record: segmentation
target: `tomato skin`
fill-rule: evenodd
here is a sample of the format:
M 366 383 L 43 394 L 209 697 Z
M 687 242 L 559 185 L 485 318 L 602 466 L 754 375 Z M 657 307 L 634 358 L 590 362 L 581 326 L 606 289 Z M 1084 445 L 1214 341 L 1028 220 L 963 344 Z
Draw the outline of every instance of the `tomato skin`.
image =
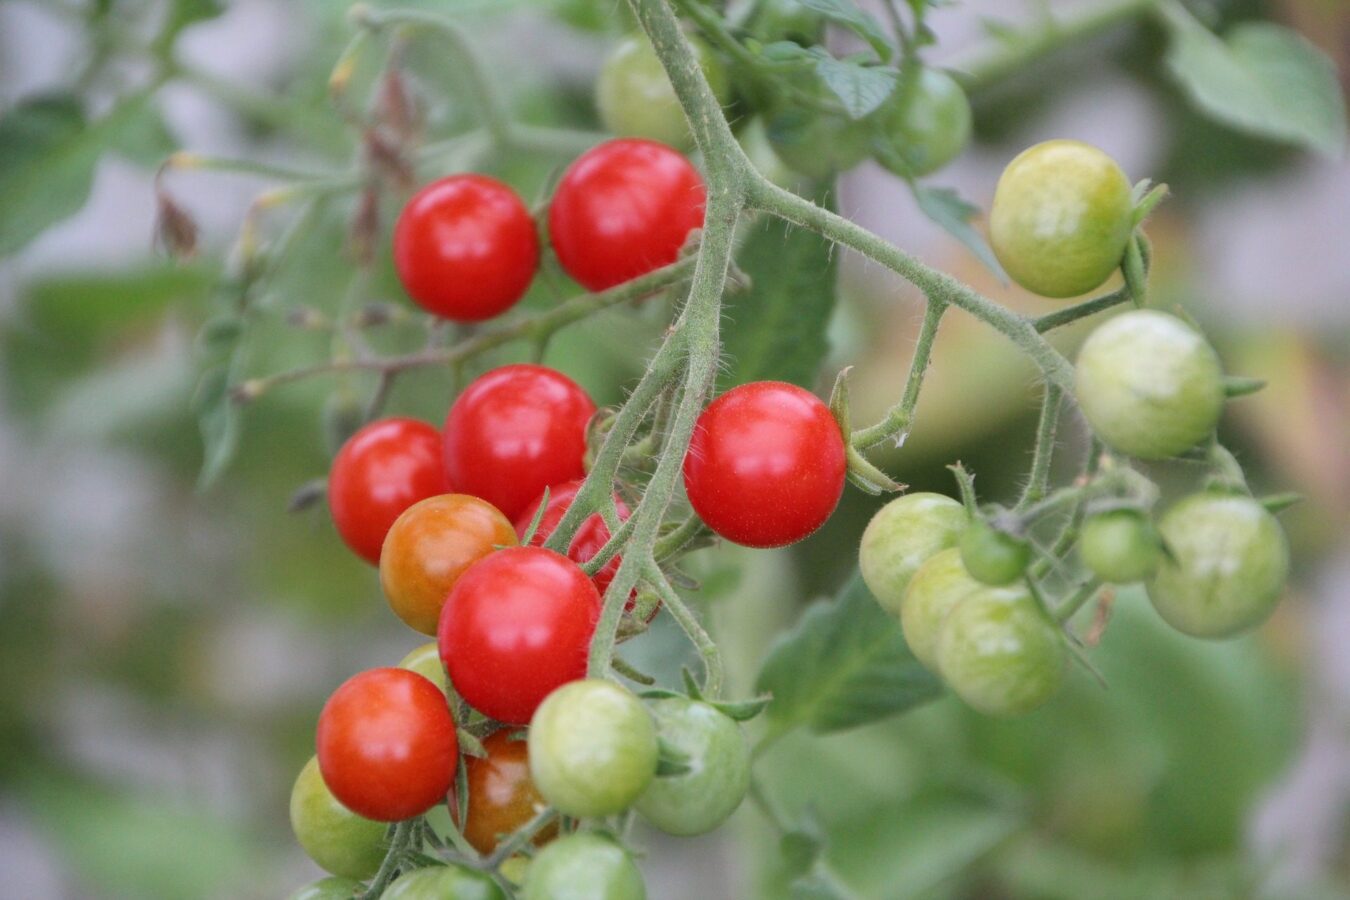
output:
M 411 628 L 428 635 L 436 635 L 442 607 L 450 590 L 467 569 L 500 546 L 516 544 L 515 532 L 509 520 L 488 502 L 467 494 L 444 494 L 415 503 L 399 517 L 389 531 L 380 562 L 380 583 L 391 609 Z
M 449 410 L 443 432 L 445 468 L 452 490 L 480 497 L 493 505 L 512 520 L 548 486 L 583 477 L 587 427 L 597 408 L 585 390 L 559 371 L 539 365 L 517 364 L 496 368 L 475 379 L 455 401 Z
M 526 725 L 543 699 L 562 684 L 585 677 L 588 649 L 600 611 L 601 599 L 590 579 L 569 559 L 544 548 L 517 547 L 499 551 L 470 568 L 455 585 L 443 609 L 438 635 L 441 656 L 455 689 L 476 710 L 502 723 Z
M 501 835 L 510 834 L 531 820 L 545 804 L 530 776 L 527 741 L 511 739 L 514 729 L 507 728 L 494 732 L 482 741 L 487 757 L 465 756 L 467 788 L 467 813 L 461 831 L 468 842 L 483 855 L 490 854 L 497 846 Z M 538 833 L 533 840 L 534 846 L 541 846 L 556 837 L 558 829 L 555 822 Z
M 694 144 L 684 114 L 666 73 L 649 40 L 642 33 L 627 35 L 607 55 L 596 84 L 596 103 L 600 118 L 607 130 L 621 136 L 643 138 L 686 150 Z M 713 51 L 699 38 L 687 36 L 705 77 L 719 102 L 724 105 L 730 102 L 731 92 L 726 69 Z
M 987 585 L 1000 586 L 1009 584 L 1022 577 L 1030 561 L 1030 547 L 1025 540 L 995 529 L 986 522 L 976 521 L 966 530 L 961 539 L 960 546 L 962 561 L 966 569 L 975 580 Z
M 883 609 L 895 617 L 900 615 L 908 584 L 920 566 L 939 551 L 955 546 L 969 523 L 969 517 L 961 503 L 941 494 L 919 492 L 902 496 L 889 502 L 874 514 L 862 536 L 859 551 L 859 563 L 862 576 L 869 589 Z
M 646 891 L 640 870 L 626 851 L 610 839 L 596 832 L 578 832 L 558 840 L 538 853 L 527 870 L 521 900 L 646 900 Z
M 1133 212 L 1130 183 L 1115 161 L 1100 149 L 1076 140 L 1051 140 L 1029 147 L 1008 164 L 999 180 L 989 215 L 990 242 L 1000 262 L 1016 283 L 1038 294 L 1056 299 L 1081 295 L 1101 285 L 1119 266 L 1131 235 Z
M 766 121 L 766 133 L 774 153 L 792 170 L 817 181 L 822 181 L 855 167 L 868 157 L 870 150 L 868 129 L 865 123 L 794 106 L 788 106 L 770 113 Z
M 942 627 L 951 611 L 968 596 L 984 587 L 966 571 L 959 548 L 951 547 L 935 554 L 921 564 L 909 581 L 900 609 L 900 619 L 905 640 L 917 659 L 932 672 L 939 673 L 938 650 Z
M 1206 638 L 1224 638 L 1246 631 L 1266 621 L 1281 598 L 1290 567 L 1288 542 L 1277 520 L 1258 501 L 1246 496 L 1207 492 L 1187 496 L 1167 511 L 1159 522 L 1159 530 L 1171 556 L 1164 555 L 1147 591 L 1154 608 L 1169 625 L 1188 635 Z
M 504 900 L 505 895 L 499 886 L 485 873 L 473 871 L 465 867 L 451 864 L 416 869 L 397 878 L 381 896 L 381 900 Z
M 357 815 L 341 804 L 323 781 L 317 758 L 313 756 L 301 770 L 293 786 L 289 806 L 289 816 L 293 832 L 307 855 L 323 869 L 335 875 L 353 879 L 368 879 L 378 871 L 387 849 L 386 835 L 387 825 Z
M 474 322 L 490 319 L 514 305 L 526 293 L 538 265 L 539 245 L 536 227 L 527 207 L 510 187 L 489 177 L 475 174 L 457 174 L 435 181 L 417 192 L 403 209 L 394 230 L 393 255 L 398 275 L 409 295 L 427 311 L 453 321 Z
M 828 407 L 810 392 L 784 382 L 754 382 L 735 387 L 715 400 L 700 415 L 682 468 L 686 488 L 692 508 L 715 533 L 735 543 L 756 548 L 782 547 L 807 537 L 830 517 L 842 492 L 847 466 L 843 437 Z
M 605 816 L 623 811 L 635 802 L 654 778 L 658 761 L 657 729 L 643 704 L 627 689 L 604 679 L 587 679 L 572 682 L 551 693 L 535 712 L 528 731 L 530 773 L 541 795 L 563 814 L 580 818 Z
M 959 155 L 969 141 L 972 124 L 971 108 L 963 89 L 949 74 L 935 69 L 920 68 L 904 72 L 894 94 L 876 115 L 881 137 L 876 157 L 882 165 L 904 177 L 918 177 L 937 171 Z
M 1046 616 L 1024 585 L 999 588 L 984 586 L 960 600 L 943 623 L 937 648 L 940 673 L 958 697 L 977 710 L 991 716 L 1009 716 L 1027 713 L 1046 703 L 1062 685 L 1066 656 L 1063 639 L 1057 626 Z
M 316 737 L 318 762 L 323 780 L 339 802 L 361 816 L 383 822 L 399 821 L 419 815 L 444 800 L 455 776 L 458 751 L 457 729 L 443 693 L 433 682 L 407 669 L 379 668 L 356 674 L 331 694 L 320 715 Z
M 1140 459 L 1155 460 L 1177 455 L 1207 437 L 1218 423 L 1225 401 L 1222 366 L 1216 353 L 1204 337 L 1176 316 L 1151 310 L 1131 310 L 1101 324 L 1086 339 L 1077 357 L 1075 392 L 1079 405 L 1095 433 L 1115 449 Z
M 364 890 L 364 886 L 360 881 L 343 877 L 327 877 L 303 886 L 291 894 L 287 900 L 351 900 Z
M 1078 548 L 1080 557 L 1087 569 L 1103 582 L 1113 584 L 1130 584 L 1148 579 L 1156 570 L 1162 555 L 1160 536 L 1150 520 L 1136 509 L 1117 509 L 1090 515 L 1083 524 Z
M 396 518 L 413 503 L 449 490 L 441 454 L 441 435 L 430 423 L 408 418 L 387 418 L 372 422 L 361 428 L 344 443 L 330 468 L 327 490 L 329 507 L 336 527 L 344 542 L 361 557 L 377 566 L 385 536 Z
M 689 772 L 655 778 L 638 799 L 635 808 L 644 818 L 666 833 L 684 836 L 703 834 L 718 827 L 737 809 L 748 790 L 750 773 L 749 748 L 738 724 L 710 704 L 674 697 L 648 701 L 648 708 L 657 726 L 659 738 L 688 756 Z
M 577 158 L 563 174 L 549 208 L 549 232 L 559 262 L 571 277 L 593 292 L 612 287 L 676 261 L 690 231 L 703 226 L 706 191 L 702 177 L 686 158 L 667 145 L 642 139 L 624 138 L 605 142 Z
M 407 654 L 398 664 L 399 668 L 407 669 L 421 675 L 436 684 L 447 697 L 447 701 L 453 704 L 457 696 L 454 692 L 439 656 L 438 645 L 433 641 L 422 645 Z

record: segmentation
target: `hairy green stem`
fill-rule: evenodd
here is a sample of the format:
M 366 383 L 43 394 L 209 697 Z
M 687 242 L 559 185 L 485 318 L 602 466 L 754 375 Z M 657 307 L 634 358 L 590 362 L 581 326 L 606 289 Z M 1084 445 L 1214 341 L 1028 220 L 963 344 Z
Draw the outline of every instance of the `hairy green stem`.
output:
M 361 895 L 361 900 L 375 900 L 381 896 L 396 874 L 403 857 L 410 845 L 418 819 L 409 819 L 398 822 L 393 828 L 389 848 L 377 872 L 365 893 Z
M 691 609 L 686 605 L 655 562 L 649 561 L 644 570 L 644 578 L 659 594 L 666 609 L 681 627 L 702 657 L 705 669 L 705 680 L 702 690 L 706 698 L 715 699 L 720 695 L 725 676 L 724 666 L 719 649 Z
M 922 387 L 930 362 L 933 346 L 942 317 L 946 310 L 946 304 L 938 301 L 928 301 L 923 321 L 916 343 L 911 366 L 900 402 L 891 408 L 880 422 L 866 428 L 854 431 L 851 437 L 851 443 L 860 450 L 864 450 L 905 433 L 911 425 Z
M 1022 510 L 1044 498 L 1047 492 L 1056 439 L 1057 428 L 1064 394 L 1058 385 L 1046 384 L 1037 430 L 1030 475 L 1017 506 L 1017 510 Z

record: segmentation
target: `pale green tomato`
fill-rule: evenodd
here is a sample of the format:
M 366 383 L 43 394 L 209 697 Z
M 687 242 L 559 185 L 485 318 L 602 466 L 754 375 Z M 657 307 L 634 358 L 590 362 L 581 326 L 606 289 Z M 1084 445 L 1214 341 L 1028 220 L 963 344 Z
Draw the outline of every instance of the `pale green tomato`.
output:
M 592 832 L 580 832 L 559 839 L 541 850 L 529 865 L 521 894 L 522 900 L 645 900 L 646 892 L 641 872 L 625 850 L 608 838 Z
M 1031 557 L 1030 545 L 1023 539 L 994 528 L 982 520 L 972 524 L 961 537 L 960 547 L 962 561 L 970 575 L 983 584 L 998 586 L 1010 584 L 1023 576 Z
M 777 154 L 769 141 L 767 130 L 764 120 L 758 116 L 751 119 L 737 134 L 737 140 L 757 171 L 770 181 L 782 187 L 790 187 L 799 180 L 797 176 Z
M 988 715 L 1009 716 L 1030 712 L 1047 702 L 1060 688 L 1064 674 L 1066 654 L 1061 630 L 1047 617 L 1023 584 L 1009 587 L 983 587 L 964 598 L 946 618 L 940 634 L 938 652 L 939 669 L 948 686 L 971 707 Z
M 1161 555 L 1161 543 L 1157 530 L 1147 516 L 1134 509 L 1118 509 L 1091 515 L 1084 523 L 1079 541 L 1079 555 L 1084 565 L 1101 581 L 1113 584 L 1129 584 L 1145 580 L 1156 571 Z
M 962 88 L 950 75 L 937 69 L 919 68 L 904 72 L 892 96 L 873 117 L 877 125 L 876 158 L 885 167 L 904 177 L 918 177 L 937 171 L 959 155 L 969 141 L 972 123 L 970 104 Z
M 967 596 L 984 587 L 969 575 L 962 563 L 960 549 L 952 547 L 934 554 L 918 567 L 910 581 L 900 609 L 900 619 L 905 640 L 919 662 L 931 671 L 939 672 L 938 645 L 942 624 L 954 608 Z
M 1181 632 L 1197 637 L 1222 638 L 1250 629 L 1268 618 L 1281 598 L 1289 571 L 1289 551 L 1286 537 L 1275 517 L 1251 497 L 1218 493 L 1199 493 L 1181 500 L 1163 516 L 1158 527 L 1170 555 L 1165 554 L 1147 590 L 1154 607 L 1164 620 Z
M 893 616 L 900 616 L 906 590 L 910 580 L 921 564 L 938 552 L 956 545 L 970 520 L 962 504 L 941 494 L 920 492 L 902 496 L 884 505 L 871 519 L 860 541 L 859 560 L 862 577 L 879 604 Z
M 289 812 L 291 825 L 298 841 L 308 856 L 323 869 L 335 875 L 358 879 L 368 878 L 376 873 L 385 855 L 387 824 L 366 819 L 349 810 L 338 801 L 323 781 L 316 757 L 311 757 L 297 777 L 290 796 Z
M 420 646 L 409 653 L 398 663 L 398 667 L 416 672 L 430 680 L 447 695 L 448 700 L 453 700 L 455 697 L 439 653 L 437 642 L 431 642 Z
M 447 865 L 417 869 L 401 876 L 392 883 L 382 895 L 381 900 L 505 900 L 505 895 L 499 886 L 485 874 L 455 865 Z
M 548 803 L 567 815 L 580 818 L 606 816 L 628 809 L 654 778 L 658 760 L 657 732 L 650 713 L 632 693 L 617 684 L 598 678 L 568 682 L 547 696 L 531 720 L 528 736 L 530 771 L 536 788 Z
M 298 889 L 289 896 L 288 900 L 350 900 L 365 890 L 363 885 L 355 879 L 339 877 L 328 877 L 304 886 Z
M 1079 352 L 1076 367 L 1076 397 L 1085 417 L 1097 435 L 1114 449 L 1141 459 L 1152 460 L 1175 456 L 1211 434 L 1222 412 L 1225 398 L 1222 369 L 1216 353 L 1203 337 L 1176 316 L 1150 310 L 1133 310 L 1101 324 L 1089 335 Z
M 1062 298 L 1080 295 L 1101 285 L 1121 263 L 1132 231 L 1133 208 L 1130 183 L 1115 161 L 1101 150 L 1076 140 L 1051 140 L 1028 148 L 1010 162 L 999 179 L 989 217 L 990 241 L 1000 262 L 1017 284 L 1046 297 Z
M 683 149 L 692 147 L 692 139 L 686 119 L 668 77 L 648 39 L 643 35 L 630 35 L 619 42 L 605 60 L 596 87 L 596 102 L 601 120 L 608 130 L 620 136 L 645 138 Z M 694 49 L 704 73 L 718 101 L 724 105 L 730 102 L 730 85 L 724 66 L 711 49 L 698 38 L 690 36 L 688 40 Z
M 750 758 L 748 746 L 737 722 L 708 704 L 674 696 L 650 701 L 648 707 L 656 723 L 660 740 L 685 755 L 688 772 L 656 777 L 634 805 L 637 811 L 656 827 L 671 834 L 689 836 L 705 833 L 722 824 L 737 808 L 749 788 Z
M 793 170 L 818 181 L 828 179 L 861 163 L 870 153 L 868 128 L 865 123 L 791 106 L 770 114 L 766 122 L 766 129 L 770 143 L 777 156 Z

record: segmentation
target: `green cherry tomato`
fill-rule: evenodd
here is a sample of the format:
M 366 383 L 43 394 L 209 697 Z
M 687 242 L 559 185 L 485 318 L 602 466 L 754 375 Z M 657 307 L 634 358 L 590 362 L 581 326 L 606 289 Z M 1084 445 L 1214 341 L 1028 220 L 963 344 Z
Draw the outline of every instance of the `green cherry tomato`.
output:
M 1251 497 L 1201 492 L 1181 500 L 1161 518 L 1159 529 L 1169 554 L 1164 556 L 1147 590 L 1159 615 L 1177 630 L 1196 637 L 1223 638 L 1250 629 L 1270 616 L 1282 595 L 1289 570 L 1289 548 L 1282 529 L 1272 514 Z
M 1204 337 L 1176 316 L 1150 310 L 1135 310 L 1120 315 L 1098 326 L 1082 345 L 1077 358 L 1075 392 L 1082 411 L 1096 434 L 1118 451 L 1151 461 L 1180 454 L 1210 434 L 1220 418 L 1225 398 L 1222 368 L 1217 355 Z
M 301 887 L 291 894 L 287 900 L 351 900 L 360 893 L 364 891 L 364 885 L 357 880 L 341 877 L 328 877 Z
M 763 45 L 783 41 L 791 41 L 807 47 L 820 43 L 824 32 L 824 20 L 820 14 L 806 7 L 798 0 L 760 0 L 748 25 L 750 34 Z
M 434 641 L 420 646 L 409 653 L 398 663 L 398 667 L 416 672 L 434 683 L 451 701 L 455 697 L 439 653 L 438 644 Z
M 955 693 L 970 706 L 988 715 L 1005 716 L 1027 713 L 1044 704 L 1062 684 L 1066 655 L 1063 639 L 1057 626 L 1046 616 L 1024 585 L 1008 587 L 984 587 L 963 598 L 947 617 L 939 637 L 938 658 L 940 673 Z
M 868 127 L 863 123 L 792 106 L 770 114 L 765 125 L 769 141 L 776 155 L 793 170 L 814 180 L 824 180 L 858 165 L 870 154 Z
M 972 523 L 962 536 L 960 543 L 961 556 L 966 569 L 975 580 L 988 585 L 998 586 L 1010 584 L 1020 578 L 1024 573 L 1030 560 L 1030 547 L 1026 541 L 1013 535 L 995 529 L 986 522 L 980 521 Z
M 687 122 L 668 78 L 649 40 L 642 34 L 627 36 L 615 46 L 603 64 L 596 87 L 596 102 L 602 123 L 610 131 L 620 136 L 645 138 L 683 149 L 693 145 Z M 709 47 L 697 38 L 690 36 L 688 40 L 695 51 L 706 78 L 719 102 L 725 105 L 730 101 L 730 86 L 725 67 Z
M 360 879 L 372 877 L 379 868 L 387 848 L 386 840 L 387 824 L 366 819 L 349 810 L 338 801 L 323 781 L 316 757 L 312 757 L 302 769 L 295 782 L 291 793 L 289 811 L 292 828 L 305 853 L 318 865 L 334 875 Z
M 902 496 L 884 505 L 872 518 L 862 536 L 859 553 L 859 562 L 862 576 L 869 589 L 882 607 L 893 616 L 900 616 L 909 581 L 924 562 L 939 551 L 956 546 L 969 521 L 962 504 L 941 494 L 921 492 Z
M 999 180 L 989 216 L 990 240 L 1000 262 L 1017 284 L 1046 297 L 1062 298 L 1080 295 L 1101 285 L 1120 264 L 1131 235 L 1133 210 L 1130 183 L 1116 162 L 1101 150 L 1076 140 L 1051 140 L 1026 149 L 1009 163 Z
M 658 760 L 657 732 L 650 713 L 631 692 L 612 682 L 599 679 L 586 679 L 568 683 L 549 694 L 535 712 L 530 724 L 528 740 L 530 771 L 536 787 L 546 801 L 564 814 L 580 818 L 603 816 L 620 812 L 631 806 L 647 787 L 654 776 Z
M 719 826 L 734 812 L 748 790 L 750 769 L 749 749 L 737 723 L 709 704 L 677 697 L 649 701 L 648 707 L 656 724 L 660 740 L 685 755 L 688 772 L 656 777 L 635 804 L 637 811 L 656 827 L 670 834 L 689 836 L 705 833 Z
M 937 69 L 917 68 L 903 74 L 894 94 L 873 117 L 878 131 L 874 142 L 875 156 L 883 166 L 904 177 L 917 177 L 929 174 L 945 166 L 963 150 L 970 138 L 972 121 L 970 104 L 962 88 L 950 75 Z
M 505 895 L 499 886 L 485 874 L 455 865 L 449 865 L 416 869 L 401 876 L 391 884 L 382 895 L 382 900 L 504 900 Z
M 929 671 L 938 672 L 938 644 L 942 626 L 950 612 L 967 596 L 983 588 L 982 584 L 974 580 L 966 570 L 958 548 L 952 547 L 936 553 L 920 565 L 909 582 L 900 610 L 900 619 L 905 640 L 916 657 Z
M 593 832 L 580 832 L 560 839 L 542 849 L 528 866 L 521 900 L 645 900 L 646 892 L 641 872 L 625 850 L 608 838 Z
M 1089 571 L 1103 582 L 1113 584 L 1129 584 L 1142 581 L 1150 577 L 1157 568 L 1161 554 L 1161 543 L 1157 530 L 1147 516 L 1136 509 L 1118 509 L 1090 515 L 1084 523 L 1079 541 L 1079 556 Z

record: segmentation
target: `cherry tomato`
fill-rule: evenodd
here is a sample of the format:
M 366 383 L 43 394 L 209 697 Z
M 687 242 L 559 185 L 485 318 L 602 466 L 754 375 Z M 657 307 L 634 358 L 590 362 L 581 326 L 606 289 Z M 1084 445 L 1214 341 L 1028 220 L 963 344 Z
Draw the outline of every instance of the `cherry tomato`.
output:
M 649 40 L 642 33 L 624 37 L 605 58 L 596 86 L 596 103 L 601 121 L 607 130 L 622 136 L 643 138 L 686 149 L 692 146 L 693 140 L 684 114 L 666 73 Z M 731 100 L 730 85 L 725 68 L 714 52 L 698 38 L 689 36 L 688 40 L 696 55 L 703 73 L 719 102 L 725 105 Z
M 690 231 L 703 225 L 706 191 L 702 178 L 685 157 L 666 145 L 639 139 L 615 139 L 598 146 L 576 159 L 563 175 L 549 208 L 549 231 L 559 262 L 572 278 L 593 292 L 609 288 L 676 261 Z
M 522 900 L 646 900 L 646 891 L 640 870 L 626 851 L 607 836 L 594 832 L 578 832 L 554 842 L 539 852 L 529 866 L 521 895 Z
M 924 562 L 938 552 L 956 545 L 970 520 L 962 504 L 941 494 L 920 492 L 902 496 L 886 504 L 872 518 L 862 536 L 859 553 L 859 563 L 862 576 L 869 589 L 882 607 L 893 616 L 899 616 L 910 579 Z
M 475 174 L 459 174 L 438 180 L 423 188 L 407 203 L 396 224 L 393 241 L 393 258 L 400 279 L 410 296 L 427 311 L 454 321 L 473 322 L 490 319 L 514 305 L 527 291 L 538 265 L 539 247 L 535 224 L 527 207 L 511 188 L 489 177 Z
M 401 876 L 392 883 L 381 896 L 381 900 L 505 900 L 505 893 L 486 873 L 474 871 L 463 866 L 451 864 L 416 869 Z
M 378 564 L 382 545 L 390 526 L 403 511 L 418 501 L 448 491 L 448 484 L 442 459 L 440 433 L 428 423 L 406 418 L 388 418 L 368 423 L 346 441 L 335 458 L 328 477 L 328 503 L 338 532 L 352 550 L 371 563 Z
M 855 167 L 868 157 L 870 150 L 867 123 L 795 106 L 787 106 L 770 113 L 766 123 L 768 139 L 775 154 L 791 169 L 817 181 L 823 181 Z
M 1020 285 L 1045 297 L 1062 298 L 1080 295 L 1101 285 L 1121 263 L 1132 231 L 1133 208 L 1130 182 L 1112 158 L 1091 145 L 1071 140 L 1051 140 L 1026 149 L 1009 163 L 999 180 L 989 215 L 990 243 L 1007 273 Z
M 1076 365 L 1076 396 L 1086 419 L 1100 437 L 1118 451 L 1143 459 L 1161 459 L 1182 453 L 1210 434 L 1218 422 L 1225 400 L 1222 369 L 1218 356 L 1202 335 L 1173 315 L 1150 310 L 1131 310 L 1098 326 L 1081 346 Z
M 389 530 L 380 562 L 381 585 L 391 609 L 409 626 L 424 634 L 435 635 L 442 607 L 451 588 L 469 567 L 501 546 L 516 544 L 515 532 L 509 520 L 488 502 L 465 494 L 444 494 L 421 501 L 404 512 Z
M 530 542 L 531 546 L 542 546 L 562 519 L 583 483 L 581 479 L 554 486 L 549 489 L 548 503 Z M 592 559 L 610 539 L 611 533 L 600 514 L 593 514 L 584 521 L 574 536 L 567 553 L 568 558 L 581 565 Z M 621 556 L 616 556 L 591 578 L 597 590 L 603 596 L 621 563 Z M 517 536 L 523 539 L 543 499 L 542 495 L 528 505 L 518 518 L 515 525 Z M 613 497 L 620 521 L 627 520 L 630 514 L 628 507 L 618 495 L 614 493 Z M 625 609 L 632 610 L 634 602 L 631 597 Z
M 755 382 L 736 387 L 716 399 L 700 414 L 683 468 L 688 497 L 695 511 L 713 531 L 732 542 L 756 548 L 779 547 L 800 540 L 814 532 L 832 513 L 842 492 L 846 471 L 845 445 L 838 426 L 826 405 L 805 389 L 781 382 Z
M 656 724 L 660 740 L 684 755 L 688 772 L 656 777 L 639 798 L 635 807 L 640 814 L 659 829 L 671 834 L 689 836 L 703 834 L 721 825 L 738 807 L 749 788 L 750 758 L 748 746 L 738 724 L 709 704 L 673 696 L 650 701 L 647 706 Z
M 1047 702 L 1058 690 L 1062 682 L 1066 656 L 1063 638 L 1057 626 L 1046 616 L 1024 585 L 999 588 L 984 586 L 964 597 L 949 613 L 940 631 L 937 656 L 941 675 L 956 694 L 970 706 L 988 715 L 1007 716 L 1029 712 Z
M 1023 539 L 996 529 L 982 521 L 975 521 L 963 534 L 960 543 L 962 561 L 967 571 L 975 580 L 988 585 L 1000 586 L 1009 584 L 1022 577 L 1030 561 L 1031 552 L 1028 543 Z
M 545 805 L 530 776 L 527 741 L 513 739 L 514 729 L 508 728 L 494 732 L 482 741 L 487 757 L 465 756 L 465 770 L 467 785 L 467 813 L 461 831 L 470 844 L 482 854 L 488 855 L 497 847 L 501 836 L 511 834 L 531 820 Z M 537 847 L 556 837 L 558 827 L 554 824 L 539 832 L 533 840 Z
M 787 40 L 808 47 L 821 43 L 824 30 L 824 20 L 819 13 L 806 7 L 798 0 L 761 0 L 755 7 L 749 23 L 749 31 L 762 45 Z
M 439 648 L 452 684 L 470 706 L 501 723 L 526 724 L 542 701 L 557 687 L 585 676 L 588 651 L 602 601 L 590 579 L 570 560 L 547 549 L 518 547 L 497 552 L 469 569 L 454 586 L 443 610 L 439 630 Z
M 1156 571 L 1161 555 L 1161 539 L 1151 521 L 1136 509 L 1118 509 L 1090 515 L 1084 522 L 1078 546 L 1080 558 L 1087 569 L 1103 582 L 1114 584 L 1128 584 L 1146 580 Z
M 530 503 L 547 487 L 583 476 L 587 426 L 597 407 L 582 388 L 558 371 L 540 365 L 518 364 L 496 368 L 475 379 L 455 401 L 447 416 L 443 433 L 445 466 L 452 490 L 477 496 L 493 504 L 512 520 Z
M 1169 554 L 1164 556 L 1147 590 L 1153 605 L 1161 617 L 1179 631 L 1196 637 L 1225 638 L 1254 627 L 1268 618 L 1281 598 L 1289 570 L 1289 547 L 1283 531 L 1273 515 L 1251 497 L 1208 492 L 1187 497 L 1168 510 L 1158 525 Z
M 292 829 L 305 853 L 319 866 L 332 874 L 355 879 L 369 878 L 377 872 L 387 850 L 386 833 L 388 825 L 356 815 L 337 800 L 322 779 L 317 758 L 313 756 L 301 770 L 294 784 L 290 797 L 289 812 Z
M 399 668 L 407 669 L 421 675 L 436 684 L 446 695 L 449 702 L 456 697 L 440 658 L 437 643 L 433 641 L 422 645 L 407 654 L 398 664 Z
M 352 900 L 364 890 L 364 885 L 357 880 L 341 877 L 328 877 L 299 888 L 289 896 L 288 900 Z
M 378 668 L 355 675 L 334 691 L 320 714 L 316 740 L 321 776 L 339 802 L 361 816 L 383 822 L 399 821 L 419 815 L 444 800 L 455 776 L 458 750 L 456 727 L 443 693 L 428 679 L 402 668 Z
M 658 762 L 658 737 L 651 715 L 631 692 L 615 683 L 595 678 L 568 683 L 550 694 L 538 708 L 530 722 L 528 750 L 531 775 L 541 795 L 563 814 L 580 818 L 606 816 L 623 811 L 632 805 L 653 780 Z
M 874 116 L 879 133 L 879 140 L 875 142 L 876 158 L 882 165 L 904 177 L 917 177 L 929 174 L 945 166 L 964 149 L 970 138 L 972 119 L 970 104 L 960 85 L 947 73 L 935 69 L 915 68 L 904 73 L 893 95 Z
M 932 672 L 938 672 L 938 647 L 941 628 L 950 612 L 965 598 L 983 586 L 966 571 L 959 548 L 951 547 L 934 554 L 921 564 L 910 579 L 900 609 L 900 619 L 905 640 L 917 659 Z

